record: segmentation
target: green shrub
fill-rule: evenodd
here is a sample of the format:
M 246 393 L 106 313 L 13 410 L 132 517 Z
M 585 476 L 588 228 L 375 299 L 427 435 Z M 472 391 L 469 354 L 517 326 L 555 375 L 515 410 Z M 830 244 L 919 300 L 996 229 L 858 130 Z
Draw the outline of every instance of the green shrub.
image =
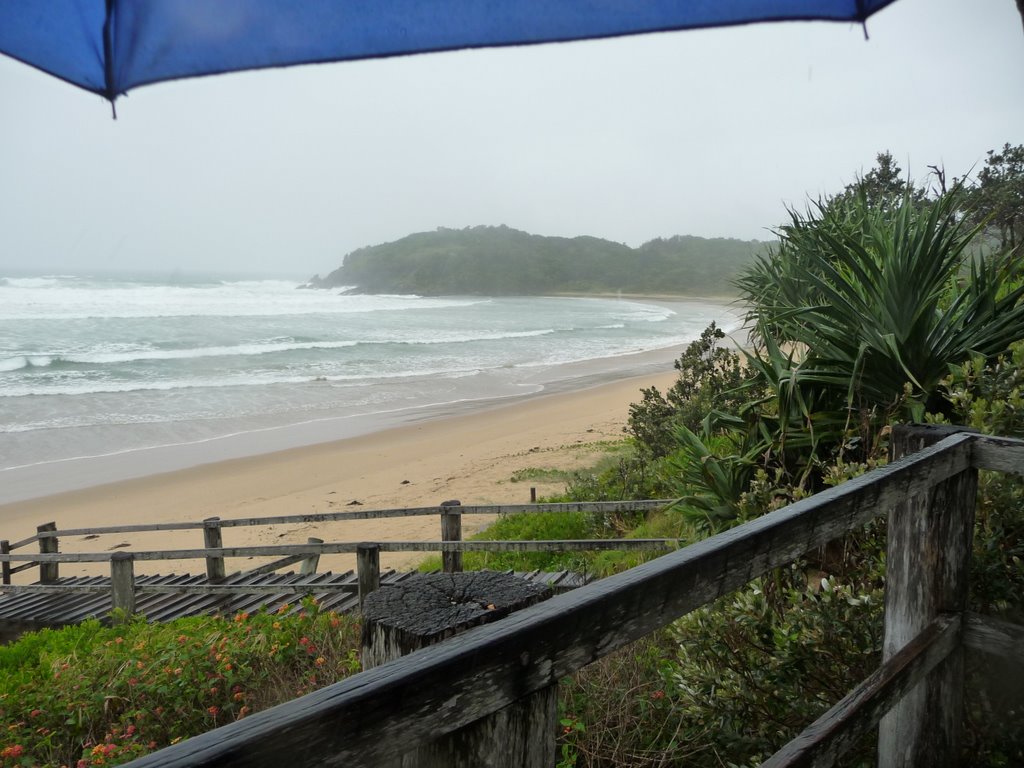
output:
M 202 616 L 160 624 L 148 624 L 140 618 L 109 628 L 94 619 L 73 627 L 27 634 L 14 644 L 0 649 L 0 720 L 6 724 L 0 766 L 115 765 L 321 687 L 359 670 L 359 632 L 354 619 L 320 611 L 309 598 L 298 612 L 240 614 L 231 619 Z

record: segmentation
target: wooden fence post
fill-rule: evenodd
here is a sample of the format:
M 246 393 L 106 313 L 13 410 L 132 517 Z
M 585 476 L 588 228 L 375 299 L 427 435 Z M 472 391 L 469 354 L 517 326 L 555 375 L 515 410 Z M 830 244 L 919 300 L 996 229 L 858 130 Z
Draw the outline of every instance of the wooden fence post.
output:
M 450 574 L 417 574 L 385 590 L 379 590 L 368 598 L 363 614 L 361 659 L 365 670 L 442 641 L 475 626 L 492 622 L 550 597 L 551 588 L 505 573 L 481 571 Z M 421 768 L 549 768 L 556 763 L 557 685 L 552 685 L 523 697 L 496 712 L 485 708 L 475 721 L 419 747 L 384 765 L 388 768 L 410 766 Z M 482 688 L 499 683 L 484 678 L 478 683 Z M 459 703 L 459 707 L 472 707 L 469 701 Z M 524 653 L 523 666 L 531 661 Z
M 312 575 L 316 573 L 318 566 L 320 555 L 319 551 L 303 559 L 300 565 L 300 575 Z M 315 537 L 310 537 L 306 540 L 308 544 L 323 544 L 323 540 Z
M 9 561 L 4 561 L 0 566 L 2 569 L 2 585 L 11 585 L 11 565 Z M 0 540 L 0 554 L 10 554 L 10 545 L 9 540 Z
M 883 661 L 887 661 L 924 629 L 940 612 L 963 612 L 966 608 L 977 486 L 977 469 L 969 468 L 889 511 Z M 961 646 L 889 711 L 879 725 L 878 768 L 942 767 L 959 765 L 963 717 L 964 660 Z M 965 429 L 924 425 L 900 425 L 893 429 L 890 454 L 893 459 L 922 449 Z
M 135 612 L 134 554 L 127 552 L 116 552 L 111 557 L 110 562 L 111 568 L 112 606 L 114 610 L 120 609 L 129 617 Z
M 441 519 L 441 535 L 442 541 L 462 541 L 461 510 L 455 509 L 461 505 L 459 500 L 449 500 L 441 503 L 442 510 Z M 455 551 L 442 551 L 443 572 L 448 573 L 457 573 L 463 571 L 463 553 Z
M 59 578 L 59 564 L 56 562 L 40 562 L 40 583 L 45 584 L 56 583 Z M 39 548 L 40 554 L 46 554 L 57 553 L 59 549 L 58 537 L 46 537 L 39 539 Z M 55 522 L 50 522 L 37 527 L 37 534 L 56 531 L 57 527 Z
M 357 572 L 359 607 L 361 612 L 367 595 L 379 589 L 380 584 L 380 567 L 379 563 L 380 545 L 376 543 L 362 543 L 357 546 Z
M 204 519 L 204 542 L 207 549 L 222 548 L 222 534 L 218 516 Z M 207 556 L 206 561 L 207 578 L 210 583 L 217 583 L 225 580 L 225 565 L 223 557 L 213 556 Z
M 536 503 L 537 499 L 537 494 L 536 487 L 530 487 L 530 503 Z

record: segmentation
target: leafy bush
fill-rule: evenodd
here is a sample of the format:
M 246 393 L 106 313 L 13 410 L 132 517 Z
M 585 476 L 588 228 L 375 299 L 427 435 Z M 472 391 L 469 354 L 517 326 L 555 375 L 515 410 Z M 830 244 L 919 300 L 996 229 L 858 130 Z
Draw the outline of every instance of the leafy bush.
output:
M 324 686 L 359 670 L 359 631 L 354 619 L 320 611 L 309 598 L 294 612 L 239 614 L 232 619 L 205 617 L 181 619 L 163 624 L 148 624 L 139 617 L 119 626 L 104 626 L 95 619 L 73 627 L 27 634 L 11 645 L 0 648 L 0 720 L 7 724 L 0 766 L 93 766 L 118 764 Z
M 584 539 L 596 537 L 599 525 L 595 517 L 584 513 L 561 513 L 539 512 L 504 515 L 484 530 L 473 536 L 471 540 L 495 541 Z M 463 556 L 463 566 L 465 570 L 510 570 L 525 571 L 538 570 L 549 571 L 572 570 L 586 570 L 585 564 L 588 553 L 569 552 L 465 552 Z M 419 569 L 426 572 L 438 570 L 441 566 L 441 557 L 436 556 L 425 559 Z

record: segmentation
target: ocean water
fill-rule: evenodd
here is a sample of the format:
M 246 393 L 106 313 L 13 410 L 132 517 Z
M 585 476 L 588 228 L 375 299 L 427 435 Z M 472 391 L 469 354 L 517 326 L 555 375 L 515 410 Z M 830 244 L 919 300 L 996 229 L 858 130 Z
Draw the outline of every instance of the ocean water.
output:
M 295 282 L 276 280 L 223 280 L 174 276 L 170 279 L 53 275 L 33 277 L 0 277 L 0 502 L 81 484 L 70 464 L 95 482 L 362 433 L 458 404 L 485 402 L 579 384 L 582 378 L 637 373 L 637 354 L 670 347 L 675 355 L 713 319 L 728 329 L 739 325 L 731 309 L 706 302 L 655 302 L 609 298 L 502 298 L 339 295 L 338 291 L 298 290 Z M 85 460 L 107 458 L 108 474 L 83 468 Z M 204 446 L 185 458 L 186 446 Z

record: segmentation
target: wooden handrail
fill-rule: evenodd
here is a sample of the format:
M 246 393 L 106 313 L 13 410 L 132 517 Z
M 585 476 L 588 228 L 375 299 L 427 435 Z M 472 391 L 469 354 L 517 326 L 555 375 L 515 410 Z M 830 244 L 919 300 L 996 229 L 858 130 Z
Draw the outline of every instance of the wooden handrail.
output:
M 861 738 L 877 726 L 882 717 L 909 691 L 920 682 L 958 647 L 961 618 L 960 614 L 947 614 L 936 618 L 916 637 L 798 736 L 762 764 L 760 768 L 823 768 L 831 765 Z
M 191 767 L 206 766 L 273 766 L 283 762 L 373 765 L 504 708 L 519 698 L 555 684 L 559 679 L 769 571 L 860 526 L 891 508 L 972 467 L 972 436 L 955 434 L 938 444 L 824 492 L 657 559 L 524 610 L 499 621 L 347 679 L 327 688 L 134 761 L 133 766 Z
M 502 505 L 460 506 L 457 511 L 464 515 L 500 515 L 507 514 L 580 512 L 584 513 L 637 512 L 663 508 L 676 502 L 671 499 L 656 500 Z M 248 518 L 220 519 L 219 524 L 221 528 L 242 527 L 256 527 L 268 525 L 303 524 L 356 520 L 440 515 L 452 509 L 439 505 L 427 507 L 396 509 L 369 510 Z M 206 524 L 202 521 L 151 523 L 83 528 L 65 529 L 43 532 L 11 545 L 12 549 L 34 542 L 41 538 L 61 536 L 76 536 L 180 530 L 202 530 Z
M 624 550 L 665 550 L 677 548 L 681 541 L 677 539 L 589 539 L 585 540 L 451 541 L 378 541 L 381 552 L 542 552 Z M 217 547 L 175 550 L 132 551 L 135 559 L 151 561 L 201 559 L 211 557 L 223 558 L 286 555 L 302 557 L 317 554 L 354 554 L 362 542 L 325 542 L 321 544 L 274 545 L 239 547 Z M 0 555 L 0 562 L 27 561 L 49 563 L 108 562 L 114 553 L 108 552 L 65 553 Z
M 276 766 L 282 763 L 374 765 L 487 717 L 519 699 L 555 685 L 559 679 L 649 633 L 881 515 L 890 513 L 890 532 L 910 501 L 949 527 L 969 525 L 976 468 L 1024 474 L 1024 441 L 959 433 L 876 470 L 720 534 L 428 648 L 350 678 L 316 692 L 131 762 L 134 767 L 198 768 L 202 766 Z M 965 613 L 961 602 L 944 598 L 913 609 L 916 627 L 906 643 L 893 645 L 881 667 L 772 760 L 775 766 L 828 765 L 893 706 L 905 706 L 905 692 L 956 678 L 950 671 L 962 654 L 962 643 L 1024 663 L 1024 629 Z M 551 542 L 424 542 L 336 543 L 202 549 L 132 553 L 133 560 L 149 560 L 355 552 L 371 563 L 380 551 L 543 551 L 575 549 L 673 547 L 675 539 Z M 407 516 L 411 514 L 488 514 L 527 511 L 595 511 L 595 505 L 517 505 L 513 507 L 432 507 L 413 510 L 372 510 L 321 515 L 218 521 L 218 526 Z M 110 552 L 56 555 L 1 555 L 0 561 L 98 561 L 110 559 Z M 904 574 L 931 567 L 924 545 L 910 540 Z M 912 585 L 902 576 L 887 580 L 887 607 L 893 590 L 928 589 L 929 577 Z M 909 626 L 906 616 L 888 616 L 887 637 L 899 626 Z M 174 585 L 138 586 L 138 591 L 177 591 Z M 205 584 L 202 590 L 216 595 L 232 586 Z M 602 511 L 622 511 L 627 504 L 607 502 Z M 369 589 L 374 578 L 369 567 L 360 590 Z M 927 706 L 959 706 L 952 697 Z M 120 532 L 140 528 L 123 526 L 91 531 Z M 929 709 L 918 720 L 942 720 Z M 666 501 L 645 502 L 647 509 L 666 506 Z M 967 547 L 948 535 L 948 546 Z

